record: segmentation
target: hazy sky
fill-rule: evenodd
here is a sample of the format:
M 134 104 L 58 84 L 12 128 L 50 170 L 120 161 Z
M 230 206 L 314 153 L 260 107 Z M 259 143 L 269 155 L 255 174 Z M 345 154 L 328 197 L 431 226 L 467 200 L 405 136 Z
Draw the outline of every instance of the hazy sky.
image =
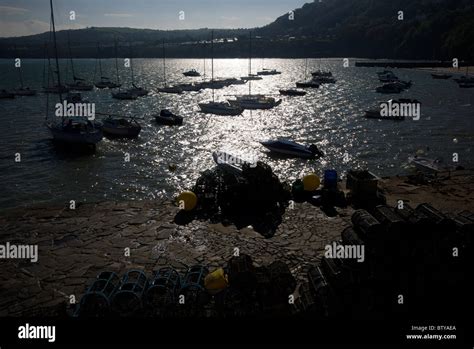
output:
M 265 25 L 284 13 L 299 7 L 313 0 L 54 0 L 56 22 L 58 29 L 73 28 L 79 28 L 91 26 L 115 26 L 158 29 L 192 29 L 208 27 L 213 28 L 245 28 Z M 49 31 L 49 0 L 0 0 L 0 37 L 27 35 Z M 76 21 L 70 21 L 68 13 L 72 10 L 76 12 Z M 184 20 L 179 19 L 180 11 L 184 11 Z

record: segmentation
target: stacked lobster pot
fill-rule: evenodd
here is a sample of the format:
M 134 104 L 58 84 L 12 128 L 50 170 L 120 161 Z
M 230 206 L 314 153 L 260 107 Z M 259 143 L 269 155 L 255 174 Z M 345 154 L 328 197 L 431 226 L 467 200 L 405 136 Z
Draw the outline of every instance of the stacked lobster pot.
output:
M 415 210 L 405 203 L 395 209 L 384 205 L 377 206 L 369 212 L 365 210 L 357 210 L 352 217 L 353 226 L 345 229 L 341 234 L 342 241 L 331 243 L 336 250 L 359 246 L 359 251 L 364 251 L 363 261 L 339 256 L 324 256 L 319 266 L 314 266 L 309 269 L 308 276 L 309 283 L 300 287 L 302 310 L 324 316 L 375 317 L 390 312 L 395 315 L 414 314 L 430 314 L 425 311 L 438 312 L 448 312 L 459 308 L 461 299 L 467 300 L 465 276 L 467 261 L 466 256 L 472 255 L 472 235 L 474 222 L 470 213 L 464 212 L 451 219 L 428 204 L 421 204 Z
M 120 286 L 120 279 L 116 273 L 104 271 L 99 274 L 93 282 L 87 289 L 85 294 L 82 298 L 74 314 L 77 317 L 105 317 L 111 315 L 111 299 Z
M 173 267 L 164 267 L 154 272 L 153 277 L 145 294 L 145 303 L 150 314 L 154 316 L 172 316 L 175 312 L 178 301 L 178 297 L 181 286 L 181 279 L 179 274 Z
M 132 316 L 137 315 L 143 311 L 143 305 L 142 298 L 148 286 L 148 281 L 144 272 L 140 270 L 130 270 L 123 275 L 121 283 L 112 298 L 111 307 L 114 313 L 119 316 Z

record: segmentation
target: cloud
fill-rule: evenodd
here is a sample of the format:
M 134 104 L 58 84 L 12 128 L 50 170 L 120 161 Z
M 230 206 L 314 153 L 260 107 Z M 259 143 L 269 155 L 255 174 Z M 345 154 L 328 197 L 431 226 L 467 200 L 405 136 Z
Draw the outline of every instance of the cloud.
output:
M 29 12 L 30 12 L 30 10 L 23 8 L 7 6 L 0 6 L 0 13 L 3 15 L 9 16 L 14 15 L 23 14 Z
M 133 15 L 132 14 L 124 13 L 108 13 L 104 14 L 105 17 L 109 17 L 122 18 L 133 17 Z

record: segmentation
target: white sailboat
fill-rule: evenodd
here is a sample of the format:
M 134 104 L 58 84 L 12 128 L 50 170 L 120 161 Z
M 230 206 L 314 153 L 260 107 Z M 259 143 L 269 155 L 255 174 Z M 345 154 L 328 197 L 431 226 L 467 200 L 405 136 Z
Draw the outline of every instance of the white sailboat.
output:
M 212 66 L 211 73 L 211 83 L 210 85 L 212 89 L 212 101 L 204 102 L 199 103 L 199 106 L 202 112 L 210 114 L 223 115 L 238 115 L 243 112 L 243 108 L 236 106 L 232 105 L 228 102 L 224 101 L 215 101 L 214 80 L 214 60 L 213 45 L 214 37 L 212 31 L 211 38 L 211 68 Z
M 134 100 L 138 98 L 138 95 L 134 93 L 129 90 L 123 91 L 121 90 L 120 77 L 118 68 L 117 47 L 117 43 L 115 40 L 115 59 L 116 77 L 117 85 L 119 89 L 118 92 L 112 92 L 112 98 L 122 100 Z
M 100 89 L 109 88 L 109 89 L 122 87 L 118 80 L 115 83 L 111 81 L 109 77 L 103 75 L 101 59 L 100 54 L 100 47 L 98 42 L 97 47 L 97 56 L 96 67 L 98 62 L 99 67 L 100 81 L 96 82 L 95 86 Z M 117 64 L 117 52 L 115 52 L 116 66 Z
M 129 43 L 130 53 L 130 65 L 132 84 L 132 88 L 130 88 L 126 91 L 139 97 L 140 97 L 148 95 L 149 91 L 141 87 L 138 87 L 135 83 L 134 78 L 134 74 L 132 58 L 132 51 L 131 46 Z
M 251 90 L 251 81 L 249 81 L 249 95 L 239 95 L 235 96 L 235 99 L 228 100 L 231 105 L 237 106 L 243 109 L 270 109 L 279 105 L 282 101 L 281 99 L 277 100 L 275 98 L 262 95 L 252 95 Z M 251 62 L 251 32 L 250 34 L 249 44 L 250 48 L 250 62 Z M 251 63 L 249 64 L 249 77 L 251 74 Z
M 158 92 L 167 93 L 177 94 L 181 94 L 183 91 L 180 87 L 174 86 L 167 86 L 166 77 L 166 63 L 165 46 L 164 39 L 162 43 L 163 57 L 163 81 L 164 85 L 162 88 L 158 88 Z
M 95 125 L 94 122 L 85 117 L 71 116 L 65 116 L 64 111 L 59 121 L 48 120 L 48 115 L 46 115 L 46 125 L 52 134 L 54 141 L 74 145 L 82 145 L 95 147 L 97 143 L 101 141 L 103 137 L 102 130 Z M 60 74 L 55 25 L 54 17 L 53 0 L 50 0 L 51 18 L 51 26 L 54 45 L 55 62 L 56 68 L 57 86 L 61 86 L 61 78 Z M 63 104 L 63 100 L 61 90 L 59 90 L 59 102 Z
M 71 68 L 73 81 L 72 83 L 66 83 L 66 84 L 68 88 L 69 86 L 70 90 L 82 91 L 90 91 L 95 87 L 92 85 L 85 81 L 86 80 L 77 76 L 74 67 L 74 62 L 72 56 L 72 52 L 70 43 L 69 30 L 68 32 L 68 48 Z

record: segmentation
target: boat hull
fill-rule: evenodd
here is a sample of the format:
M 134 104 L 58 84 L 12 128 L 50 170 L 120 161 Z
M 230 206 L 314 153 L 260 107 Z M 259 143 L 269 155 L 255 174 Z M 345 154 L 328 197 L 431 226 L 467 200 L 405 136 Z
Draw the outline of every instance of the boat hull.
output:
M 103 137 L 103 133 L 100 129 L 96 129 L 92 131 L 88 132 L 71 132 L 65 131 L 63 127 L 54 125 L 47 125 L 53 137 L 54 141 L 74 145 L 94 146 L 101 141 Z

